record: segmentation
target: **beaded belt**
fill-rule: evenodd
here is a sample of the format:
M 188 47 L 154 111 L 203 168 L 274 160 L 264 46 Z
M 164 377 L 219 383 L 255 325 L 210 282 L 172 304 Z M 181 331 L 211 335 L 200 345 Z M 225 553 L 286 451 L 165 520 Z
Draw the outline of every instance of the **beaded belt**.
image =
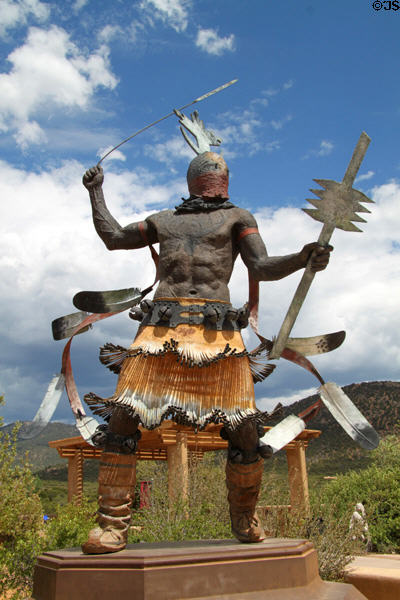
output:
M 238 330 L 247 327 L 249 313 L 247 305 L 239 309 L 234 308 L 231 304 L 227 303 L 208 301 L 202 304 L 181 305 L 177 300 L 156 300 L 155 301 L 145 300 L 140 305 L 141 310 L 144 314 L 141 325 L 160 326 L 174 328 L 181 324 L 196 325 L 203 325 L 205 329 L 214 330 Z

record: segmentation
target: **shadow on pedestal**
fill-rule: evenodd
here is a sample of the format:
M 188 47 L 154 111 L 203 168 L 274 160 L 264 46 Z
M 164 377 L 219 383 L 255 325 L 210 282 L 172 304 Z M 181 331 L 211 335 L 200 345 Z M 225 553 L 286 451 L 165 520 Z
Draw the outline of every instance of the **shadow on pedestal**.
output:
M 131 545 L 119 553 L 103 555 L 84 555 L 77 549 L 48 552 L 39 557 L 35 571 L 33 600 L 167 600 L 229 600 L 365 600 L 365 596 L 348 584 L 323 582 L 318 575 L 317 554 L 311 543 L 305 540 L 279 539 L 270 538 L 259 544 L 244 544 L 231 540 L 218 540 L 183 542 L 171 542 Z

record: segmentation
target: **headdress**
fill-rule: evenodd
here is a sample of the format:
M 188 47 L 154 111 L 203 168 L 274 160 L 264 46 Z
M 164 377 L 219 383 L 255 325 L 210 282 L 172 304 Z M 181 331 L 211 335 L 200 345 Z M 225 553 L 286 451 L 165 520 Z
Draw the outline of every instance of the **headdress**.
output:
M 190 163 L 187 173 L 187 181 L 190 194 L 190 198 L 186 202 L 199 205 L 198 198 L 207 203 L 207 208 L 227 208 L 233 205 L 224 201 L 228 199 L 229 170 L 222 156 L 211 151 L 211 146 L 219 146 L 222 141 L 213 131 L 206 129 L 203 122 L 199 117 L 198 111 L 193 112 L 190 119 L 179 111 L 175 111 L 181 124 L 180 129 L 185 140 L 197 155 Z M 186 131 L 192 134 L 193 138 L 189 137 Z

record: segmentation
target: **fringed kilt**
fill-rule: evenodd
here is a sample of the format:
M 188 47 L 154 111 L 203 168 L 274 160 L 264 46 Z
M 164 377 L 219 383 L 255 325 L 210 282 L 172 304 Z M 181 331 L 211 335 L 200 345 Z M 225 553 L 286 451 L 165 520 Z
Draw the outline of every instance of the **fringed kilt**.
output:
M 239 331 L 221 331 L 205 329 L 204 325 L 179 324 L 174 328 L 155 326 L 141 326 L 132 345 L 126 349 L 109 344 L 103 347 L 100 358 L 112 371 L 120 373 L 114 396 L 104 400 L 93 394 L 86 394 L 85 399 L 95 414 L 102 415 L 107 421 L 116 407 L 124 407 L 132 416 L 137 415 L 144 427 L 151 429 L 158 426 L 167 417 L 178 423 L 204 428 L 209 422 L 222 423 L 235 427 L 242 421 L 262 413 L 256 408 L 254 390 L 254 371 L 271 372 L 273 365 L 262 365 L 246 351 Z

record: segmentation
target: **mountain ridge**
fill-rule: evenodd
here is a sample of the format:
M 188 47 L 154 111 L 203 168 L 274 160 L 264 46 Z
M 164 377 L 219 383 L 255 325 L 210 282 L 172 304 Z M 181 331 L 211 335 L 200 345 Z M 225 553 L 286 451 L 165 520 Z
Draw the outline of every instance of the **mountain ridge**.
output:
M 370 382 L 353 383 L 342 388 L 347 395 L 381 436 L 397 432 L 400 425 L 400 382 L 388 381 L 374 381 Z M 366 459 L 369 453 L 358 446 L 344 431 L 324 406 L 319 413 L 308 425 L 308 429 L 318 429 L 322 431 L 321 436 L 310 443 L 307 452 L 307 459 L 310 464 L 319 460 L 331 462 L 326 468 L 333 469 L 336 463 L 340 464 L 344 456 L 347 462 Z M 65 460 L 60 457 L 55 449 L 48 447 L 48 441 L 77 436 L 79 433 L 75 425 L 55 422 L 51 422 L 36 438 L 29 440 L 18 440 L 17 447 L 20 457 L 28 451 L 33 471 L 39 471 L 55 465 L 66 465 Z M 318 393 L 298 401 L 284 408 L 284 416 L 291 414 L 298 414 L 318 399 Z M 7 433 L 11 431 L 14 424 L 9 424 L 0 430 Z

